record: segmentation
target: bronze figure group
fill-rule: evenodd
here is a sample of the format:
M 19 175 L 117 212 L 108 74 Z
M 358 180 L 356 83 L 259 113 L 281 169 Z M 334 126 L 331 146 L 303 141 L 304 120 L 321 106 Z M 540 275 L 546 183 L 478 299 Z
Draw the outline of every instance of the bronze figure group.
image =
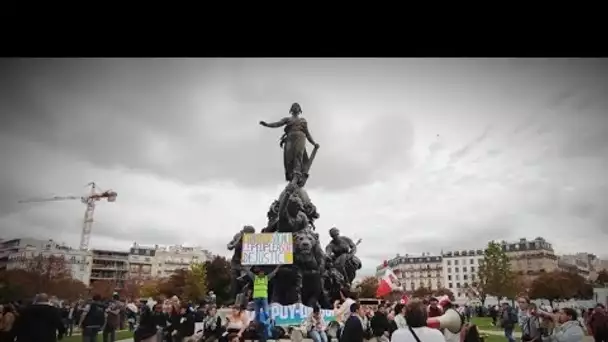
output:
M 260 125 L 271 128 L 284 127 L 284 133 L 280 140 L 280 146 L 283 150 L 283 162 L 285 179 L 288 183 L 277 199 L 271 205 L 267 214 L 268 222 L 261 232 L 271 233 L 276 232 L 293 233 L 294 255 L 293 264 L 282 267 L 269 285 L 269 297 L 271 301 L 285 305 L 301 303 L 311 306 L 316 304 L 329 309 L 334 301 L 340 298 L 340 289 L 349 288 L 356 275 L 356 271 L 361 268 L 361 263 L 356 254 L 358 242 L 354 243 L 349 237 L 341 236 L 337 228 L 331 228 L 329 232 L 331 242 L 323 250 L 314 222 L 319 216 L 317 209 L 306 192 L 305 187 L 313 161 L 320 146 L 312 137 L 306 120 L 301 115 L 303 110 L 297 102 L 290 107 L 290 116 L 271 123 L 260 121 Z M 235 252 L 231 261 L 232 273 L 231 289 L 234 298 L 239 293 L 246 290 L 249 285 L 242 275 L 241 259 L 243 234 L 256 232 L 252 226 L 245 226 L 234 237 L 227 247 Z M 306 145 L 308 140 L 314 147 L 311 154 L 307 154 Z

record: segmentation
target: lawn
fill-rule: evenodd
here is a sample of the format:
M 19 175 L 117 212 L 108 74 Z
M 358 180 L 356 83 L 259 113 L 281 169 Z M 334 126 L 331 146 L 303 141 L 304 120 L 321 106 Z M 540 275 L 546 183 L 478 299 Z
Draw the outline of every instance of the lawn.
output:
M 128 331 L 119 331 L 117 332 L 116 333 L 116 341 L 119 341 L 125 339 L 131 338 L 133 337 L 133 333 Z M 72 335 L 74 336 L 62 338 L 62 342 L 81 342 L 83 338 L 79 335 Z M 99 334 L 98 335 L 98 340 L 101 341 L 102 339 L 101 333 Z M 491 341 L 494 342 L 496 341 Z
M 484 342 L 505 342 L 506 340 L 507 339 L 503 336 L 499 335 L 488 335 L 484 336 Z
M 492 319 L 488 317 L 475 317 L 473 318 L 472 319 L 472 323 L 476 324 L 478 326 L 479 330 L 486 330 L 501 331 L 504 330 L 500 327 L 495 326 L 491 325 Z M 520 327 L 516 324 L 515 330 L 516 332 L 520 332 Z

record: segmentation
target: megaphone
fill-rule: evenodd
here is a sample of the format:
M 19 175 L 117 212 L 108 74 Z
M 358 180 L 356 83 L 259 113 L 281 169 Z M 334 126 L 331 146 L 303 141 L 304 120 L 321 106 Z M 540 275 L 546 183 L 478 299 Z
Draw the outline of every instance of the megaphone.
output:
M 460 332 L 464 324 L 464 319 L 456 310 L 452 309 L 448 309 L 442 316 L 430 318 L 427 319 L 427 326 L 431 328 L 440 329 L 446 329 L 451 332 L 455 334 Z

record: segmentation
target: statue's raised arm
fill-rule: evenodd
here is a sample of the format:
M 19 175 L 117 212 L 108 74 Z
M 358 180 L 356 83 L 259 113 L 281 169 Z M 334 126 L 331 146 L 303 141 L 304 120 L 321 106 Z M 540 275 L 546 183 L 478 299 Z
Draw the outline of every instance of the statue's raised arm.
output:
M 264 121 L 260 121 L 260 125 L 267 127 L 274 128 L 285 126 L 283 135 L 280 141 L 280 145 L 283 149 L 283 160 L 286 180 L 290 182 L 295 179 L 295 183 L 302 187 L 305 182 L 313 158 L 309 158 L 306 148 L 307 141 L 314 145 L 315 149 L 319 149 L 319 145 L 313 138 L 308 127 L 307 121 L 301 117 L 302 109 L 298 103 L 293 103 L 290 109 L 291 116 L 281 119 L 280 121 L 268 123 Z
M 290 118 L 284 118 L 276 122 L 272 122 L 268 123 L 264 121 L 260 121 L 259 124 L 265 127 L 272 128 L 278 128 L 283 126 L 286 125 L 289 119 Z

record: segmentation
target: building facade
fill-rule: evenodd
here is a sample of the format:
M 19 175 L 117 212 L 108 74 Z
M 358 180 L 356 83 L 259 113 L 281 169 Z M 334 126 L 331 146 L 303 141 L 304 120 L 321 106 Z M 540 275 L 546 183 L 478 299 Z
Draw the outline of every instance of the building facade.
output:
M 594 271 L 593 267 L 592 262 L 594 256 L 592 256 L 586 253 L 578 253 L 573 255 L 563 255 L 558 257 L 558 267 L 563 270 L 567 270 L 571 272 L 576 273 L 586 279 L 591 281 L 592 272 Z
M 47 272 L 59 272 L 65 268 L 70 274 L 72 278 L 80 281 L 88 286 L 90 283 L 90 278 L 92 263 L 92 256 L 90 252 L 71 248 L 63 244 L 60 244 L 52 240 L 20 239 L 15 239 L 7 242 L 9 246 L 2 245 L 0 248 L 5 247 L 0 255 L 3 261 L 3 267 L 8 270 L 13 269 L 31 269 Z
M 135 244 L 130 248 L 128 259 L 129 263 L 129 277 L 133 279 L 139 279 L 144 280 L 152 278 L 156 275 L 157 264 L 156 257 L 156 248 L 152 247 L 142 247 Z
M 181 245 L 174 245 L 176 246 L 157 247 L 156 252 L 156 258 L 157 266 L 155 269 L 157 277 L 167 277 L 179 269 L 188 269 L 192 264 L 199 263 L 203 263 L 211 259 L 212 256 L 210 252 L 199 247 L 185 247 Z
M 129 252 L 93 249 L 92 252 L 92 263 L 90 279 L 92 284 L 97 281 L 106 281 L 112 283 L 115 289 L 122 289 L 128 277 L 129 269 Z
M 149 247 L 141 246 L 134 242 L 129 253 L 129 276 L 141 279 L 147 279 L 155 277 L 167 277 L 179 269 L 188 269 L 193 263 L 203 263 L 213 258 L 210 252 L 200 247 L 185 247 L 181 245 L 167 246 L 161 246 L 157 245 Z
M 387 260 L 386 265 L 377 266 L 377 276 L 381 277 L 387 265 L 396 272 L 405 291 L 412 291 L 421 287 L 429 288 L 435 290 L 444 287 L 442 272 L 442 260 L 441 256 L 435 255 L 428 253 L 424 253 L 419 256 L 414 256 L 407 254 L 403 256 L 399 255 L 390 260 Z
M 550 272 L 558 269 L 558 258 L 555 254 L 551 244 L 541 237 L 537 237 L 535 240 L 529 240 L 522 238 L 515 242 L 501 242 L 502 248 L 509 257 L 511 261 L 511 270 L 522 276 L 524 281 L 531 282 L 541 274 L 546 272 Z
M 484 259 L 484 251 L 480 249 L 475 250 L 470 250 L 450 251 L 442 253 L 443 282 L 446 284 L 446 288 L 453 292 L 456 302 L 460 303 L 465 302 L 470 298 L 470 290 L 478 279 L 478 273 L 480 261 Z

